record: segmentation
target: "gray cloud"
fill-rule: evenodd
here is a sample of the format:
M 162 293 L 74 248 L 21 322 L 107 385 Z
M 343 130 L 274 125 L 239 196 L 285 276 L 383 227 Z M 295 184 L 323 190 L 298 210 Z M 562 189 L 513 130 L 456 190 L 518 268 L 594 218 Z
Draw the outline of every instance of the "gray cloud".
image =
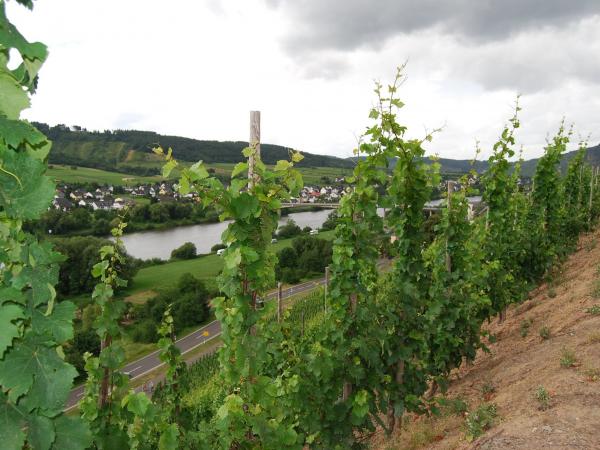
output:
M 382 51 L 389 46 L 395 47 L 400 62 L 407 58 L 413 61 L 424 63 L 424 67 L 444 67 L 447 74 L 474 81 L 487 89 L 512 89 L 527 93 L 554 88 L 570 78 L 594 84 L 600 83 L 600 61 L 592 56 L 600 51 L 600 0 L 445 0 L 381 0 L 377 2 L 365 0 L 326 1 L 320 0 L 266 0 L 269 5 L 280 10 L 293 24 L 283 39 L 283 47 L 294 60 L 305 68 L 304 72 L 308 77 L 338 78 L 347 68 L 341 61 L 356 52 Z
M 600 12 L 600 2 L 596 0 L 407 0 L 343 0 L 334 1 L 312 0 L 267 0 L 267 4 L 280 9 L 286 15 L 292 19 L 294 26 L 285 41 L 285 46 L 291 53 L 325 49 L 350 50 L 366 46 L 378 47 L 391 37 L 427 29 L 436 28 L 446 34 L 451 34 L 472 42 L 501 40 L 520 32 L 543 27 L 562 27 L 571 22 Z

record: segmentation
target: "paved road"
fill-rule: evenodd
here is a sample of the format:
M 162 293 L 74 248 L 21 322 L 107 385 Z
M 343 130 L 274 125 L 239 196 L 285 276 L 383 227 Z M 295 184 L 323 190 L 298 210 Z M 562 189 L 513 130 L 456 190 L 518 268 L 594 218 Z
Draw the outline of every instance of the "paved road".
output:
M 221 324 L 216 320 L 174 342 L 181 351 L 184 354 L 220 335 L 221 331 Z M 158 356 L 159 351 L 157 350 L 125 366 L 122 370 L 125 373 L 129 374 L 131 381 L 143 376 L 163 365 Z M 286 289 L 282 290 L 282 298 L 287 298 L 325 284 L 325 278 L 310 281 L 296 285 Z M 80 386 L 72 390 L 65 407 L 65 412 L 74 408 L 83 394 L 84 390 L 84 386 Z M 277 291 L 268 293 L 265 299 L 270 300 L 276 298 Z

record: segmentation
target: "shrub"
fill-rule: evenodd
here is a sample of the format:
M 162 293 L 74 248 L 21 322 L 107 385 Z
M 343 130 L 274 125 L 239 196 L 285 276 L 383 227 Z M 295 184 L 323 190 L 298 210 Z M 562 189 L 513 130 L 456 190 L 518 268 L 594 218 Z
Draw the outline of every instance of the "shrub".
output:
M 591 307 L 586 309 L 586 311 L 588 314 L 595 315 L 600 315 L 600 305 L 594 305 Z
M 321 226 L 321 230 L 325 231 L 328 230 L 332 230 L 336 227 L 338 219 L 337 215 L 337 211 L 333 210 L 328 216 L 324 223 Z
M 157 325 L 153 320 L 147 319 L 134 326 L 131 336 L 134 342 L 145 343 L 152 343 L 156 342 L 158 338 L 157 331 Z
M 574 351 L 566 348 L 567 347 L 563 347 L 561 353 L 560 365 L 564 368 L 569 368 L 573 366 L 574 366 L 576 360 Z
M 302 231 L 300 227 L 296 224 L 294 220 L 289 219 L 286 224 L 280 227 L 277 233 L 278 238 L 284 239 L 293 237 L 301 234 Z
M 550 332 L 549 328 L 545 325 L 543 326 L 542 326 L 539 332 L 539 334 L 542 339 L 542 340 L 546 340 L 550 338 Z
M 468 414 L 466 421 L 467 434 L 466 439 L 470 442 L 483 434 L 487 430 L 492 427 L 497 414 L 497 408 L 495 404 L 482 404 L 474 411 Z
M 171 259 L 194 259 L 197 255 L 197 250 L 195 245 L 191 242 L 187 242 L 182 245 L 171 252 Z
M 532 323 L 532 319 L 526 319 L 521 322 L 520 329 L 520 334 L 523 338 L 527 336 L 529 331 L 529 329 Z
M 548 392 L 544 387 L 545 386 L 540 385 L 535 392 L 535 398 L 538 400 L 539 404 L 539 409 L 541 410 L 545 410 L 549 408 L 550 396 Z

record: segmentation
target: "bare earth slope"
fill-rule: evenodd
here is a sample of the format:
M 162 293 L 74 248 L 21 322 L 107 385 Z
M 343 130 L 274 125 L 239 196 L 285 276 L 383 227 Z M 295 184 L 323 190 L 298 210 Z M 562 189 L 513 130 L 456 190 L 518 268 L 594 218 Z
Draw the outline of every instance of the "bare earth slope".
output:
M 468 403 L 470 412 L 484 402 L 496 404 L 498 416 L 493 425 L 485 434 L 472 442 L 465 440 L 465 418 L 457 414 L 435 419 L 408 417 L 402 431 L 387 439 L 379 433 L 372 441 L 372 448 L 379 449 L 528 449 L 600 449 L 600 230 L 581 238 L 578 249 L 565 263 L 552 285 L 543 285 L 531 293 L 527 301 L 510 309 L 506 320 L 501 324 L 494 322 L 488 328 L 499 340 L 490 346 L 491 354 L 481 353 L 471 367 L 463 366 L 458 373 L 454 373 L 447 396 L 451 398 L 462 398 Z M 542 410 L 535 393 L 541 385 L 550 393 L 549 409 Z M 540 330 L 546 326 L 550 335 L 548 339 L 541 339 Z M 526 323 L 530 323 L 527 335 L 521 336 Z M 574 358 L 573 364 L 569 366 L 569 356 Z

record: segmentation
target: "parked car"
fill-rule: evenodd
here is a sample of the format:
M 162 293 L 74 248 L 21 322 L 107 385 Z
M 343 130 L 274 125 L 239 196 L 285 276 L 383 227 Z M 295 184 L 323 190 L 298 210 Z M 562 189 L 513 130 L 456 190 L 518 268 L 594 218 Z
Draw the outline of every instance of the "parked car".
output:
M 219 256 L 222 256 L 226 249 L 221 249 L 217 250 L 216 254 Z
M 316 235 L 320 232 L 316 229 L 312 229 L 314 230 L 311 230 L 309 234 L 312 235 Z
M 276 243 L 279 241 L 275 238 L 272 238 L 271 241 L 272 244 Z

